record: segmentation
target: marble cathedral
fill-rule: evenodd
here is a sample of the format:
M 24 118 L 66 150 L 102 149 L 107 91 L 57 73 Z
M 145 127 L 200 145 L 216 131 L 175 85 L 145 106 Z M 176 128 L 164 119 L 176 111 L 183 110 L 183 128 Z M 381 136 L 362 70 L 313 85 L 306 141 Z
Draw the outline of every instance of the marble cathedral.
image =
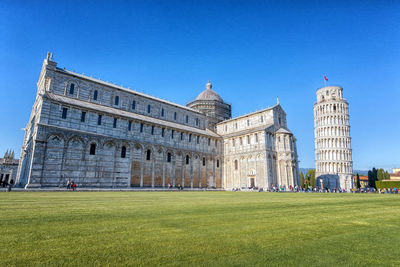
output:
M 37 94 L 27 126 L 21 153 L 17 176 L 17 183 L 26 187 L 64 187 L 68 180 L 72 180 L 80 187 L 96 187 L 119 188 L 142 187 L 158 188 L 181 185 L 186 188 L 221 188 L 225 189 L 258 187 L 269 188 L 274 185 L 293 186 L 299 184 L 298 162 L 295 137 L 287 127 L 286 114 L 279 103 L 263 110 L 235 118 L 231 118 L 231 105 L 227 103 L 213 90 L 210 81 L 196 99 L 185 106 L 167 101 L 58 67 L 49 53 L 43 63 L 37 86 Z

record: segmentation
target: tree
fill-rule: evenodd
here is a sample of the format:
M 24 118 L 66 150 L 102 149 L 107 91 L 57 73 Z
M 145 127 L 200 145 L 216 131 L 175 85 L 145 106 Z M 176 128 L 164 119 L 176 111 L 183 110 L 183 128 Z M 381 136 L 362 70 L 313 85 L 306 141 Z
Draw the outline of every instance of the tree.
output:
M 357 172 L 357 177 L 356 186 L 358 189 L 361 188 L 360 179 L 359 175 Z
M 371 187 L 375 187 L 373 186 L 374 184 L 374 180 L 372 171 L 369 170 L 368 173 L 368 186 Z
M 303 173 L 301 171 L 300 176 L 300 185 L 303 189 L 305 186 L 305 181 Z
M 377 180 L 381 181 L 385 179 L 385 175 L 386 171 L 385 173 L 384 169 L 381 168 L 377 170 Z
M 372 171 L 368 171 L 368 183 L 369 187 L 377 188 L 376 187 L 376 182 L 378 179 L 378 171 L 374 168 L 373 167 Z
M 309 185 L 312 185 L 310 186 L 315 187 L 315 169 L 311 169 L 307 171 L 306 178 L 309 182 Z
M 384 179 L 386 180 L 390 180 L 390 175 L 386 170 L 385 172 Z

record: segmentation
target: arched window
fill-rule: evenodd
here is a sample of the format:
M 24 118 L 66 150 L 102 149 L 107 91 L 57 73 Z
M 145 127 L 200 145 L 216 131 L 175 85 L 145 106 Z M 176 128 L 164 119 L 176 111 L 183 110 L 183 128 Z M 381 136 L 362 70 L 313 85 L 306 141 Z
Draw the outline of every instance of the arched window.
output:
M 134 99 L 132 102 L 132 110 L 135 110 L 136 106 L 136 103 Z
M 149 160 L 147 161 L 151 160 L 151 151 L 149 148 L 146 152 L 146 160 Z
M 178 113 L 174 112 L 174 120 L 178 119 L 177 118 L 177 114 Z
M 189 134 L 189 142 L 191 142 L 191 140 L 192 134 Z
M 93 142 L 90 146 L 90 155 L 95 155 L 96 151 L 96 144 L 94 143 Z
M 171 162 L 171 153 L 168 153 L 167 156 L 167 162 Z
M 197 118 L 196 117 L 195 122 L 196 126 L 200 125 L 199 124 L 199 119 Z
M 203 158 L 203 162 L 202 163 L 204 167 L 206 164 L 206 160 L 204 156 Z
M 216 164 L 218 169 L 219 167 L 219 160 L 218 159 Z
M 126 158 L 126 147 L 124 146 L 122 146 L 121 153 L 121 158 Z
M 95 100 L 96 101 L 98 97 L 98 92 L 96 89 L 93 94 L 93 100 Z
M 186 155 L 186 165 L 190 164 L 189 163 L 189 159 L 190 161 L 189 155 Z
M 161 117 L 164 117 L 164 108 L 162 108 L 161 111 Z
M 151 106 L 149 104 L 147 107 L 147 113 L 151 113 Z
M 264 120 L 263 116 L 261 114 L 260 119 L 262 123 Z
M 189 117 L 190 116 L 186 115 L 186 123 L 190 122 L 189 121 Z
M 72 94 L 73 96 L 74 92 L 74 88 L 76 86 L 72 83 L 71 82 L 69 90 L 69 94 Z
M 119 104 L 119 96 L 115 96 L 114 101 L 114 105 L 118 106 Z
M 238 170 L 238 160 L 235 160 L 234 164 L 235 170 Z

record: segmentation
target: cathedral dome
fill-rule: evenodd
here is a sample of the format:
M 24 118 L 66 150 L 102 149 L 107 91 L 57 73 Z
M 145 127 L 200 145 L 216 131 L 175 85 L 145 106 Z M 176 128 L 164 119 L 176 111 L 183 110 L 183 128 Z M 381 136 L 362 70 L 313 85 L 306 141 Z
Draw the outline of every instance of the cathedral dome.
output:
M 206 85 L 206 90 L 205 90 L 198 95 L 195 100 L 214 100 L 218 101 L 223 102 L 222 98 L 214 91 L 210 88 L 212 88 L 212 85 L 210 81 L 208 81 L 208 82 Z

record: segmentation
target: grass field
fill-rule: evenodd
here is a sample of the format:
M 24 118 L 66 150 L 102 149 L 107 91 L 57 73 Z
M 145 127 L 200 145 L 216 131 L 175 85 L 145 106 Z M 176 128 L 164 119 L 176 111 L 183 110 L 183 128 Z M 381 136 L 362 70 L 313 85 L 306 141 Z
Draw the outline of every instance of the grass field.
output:
M 252 265 L 306 266 L 373 265 L 400 266 L 400 195 L 283 193 L 199 192 L 15 192 L 8 193 L 1 192 L 0 197 L 1 204 L 0 227 L 0 245 L 1 265 L 7 266 L 14 265 L 24 266 L 39 265 L 57 266 L 64 265 L 78 266 L 95 265 L 193 265 L 197 266 Z

